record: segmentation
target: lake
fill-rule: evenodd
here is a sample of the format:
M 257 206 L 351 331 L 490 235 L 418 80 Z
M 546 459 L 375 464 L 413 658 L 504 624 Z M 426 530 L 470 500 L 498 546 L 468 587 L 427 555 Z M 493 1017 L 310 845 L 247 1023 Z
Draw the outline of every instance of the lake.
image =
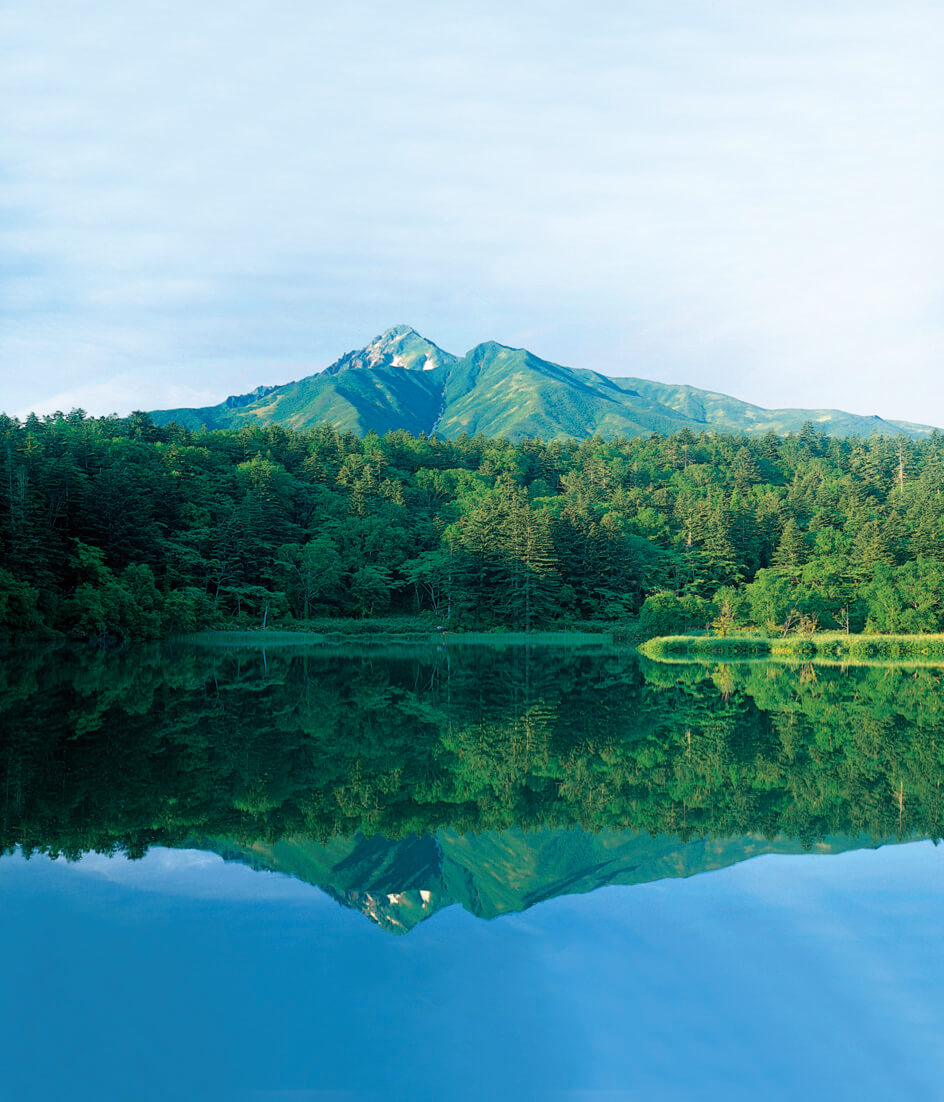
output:
M 939 1098 L 944 1063 L 935 1034 L 944 1006 L 942 867 L 944 672 L 932 667 L 651 663 L 617 647 L 502 646 L 160 646 L 101 652 L 37 648 L 5 653 L 0 673 L 3 922 L 11 952 L 2 1019 L 9 1098 L 568 1098 Z

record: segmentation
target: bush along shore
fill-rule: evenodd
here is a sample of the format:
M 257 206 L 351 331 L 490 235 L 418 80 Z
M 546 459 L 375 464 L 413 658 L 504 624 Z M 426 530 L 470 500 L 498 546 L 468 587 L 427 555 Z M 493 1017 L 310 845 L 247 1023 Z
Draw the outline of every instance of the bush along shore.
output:
M 840 664 L 867 664 L 871 662 L 944 665 L 944 634 L 883 635 L 832 633 L 823 632 L 806 635 L 765 636 L 757 634 L 709 635 L 678 635 L 659 637 L 643 642 L 638 649 L 645 657 L 660 661 L 722 661 L 760 659 L 776 659 L 788 661 L 822 661 Z
M 707 628 L 731 636 L 745 628 L 806 637 L 817 630 L 903 635 L 944 632 L 944 439 L 830 438 L 810 426 L 789 437 L 683 432 L 671 436 L 516 442 L 479 436 L 447 440 L 397 431 L 360 437 L 325 426 L 301 433 L 277 427 L 201 432 L 153 422 L 146 414 L 96 419 L 76 411 L 24 421 L 0 415 L 0 636 L 44 634 L 78 639 L 153 638 L 207 629 L 294 629 L 351 633 L 359 620 L 367 633 L 611 631 L 625 638 L 667 636 Z

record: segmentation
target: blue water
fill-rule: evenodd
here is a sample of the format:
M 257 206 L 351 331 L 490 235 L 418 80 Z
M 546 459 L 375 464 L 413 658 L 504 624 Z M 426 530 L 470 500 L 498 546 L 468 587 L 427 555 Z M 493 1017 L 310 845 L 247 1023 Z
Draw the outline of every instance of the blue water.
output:
M 0 1023 L 4 1054 L 0 1095 L 4 1100 L 323 1099 L 938 1099 L 944 1096 L 944 1048 L 938 1039 L 944 1001 L 944 851 L 924 842 L 832 856 L 767 856 L 703 876 L 552 900 L 522 914 L 485 922 L 454 908 L 440 912 L 403 937 L 394 937 L 303 883 L 190 851 L 153 850 L 142 862 L 89 856 L 76 864 L 15 856 L 0 860 L 1 930 L 8 946 Z

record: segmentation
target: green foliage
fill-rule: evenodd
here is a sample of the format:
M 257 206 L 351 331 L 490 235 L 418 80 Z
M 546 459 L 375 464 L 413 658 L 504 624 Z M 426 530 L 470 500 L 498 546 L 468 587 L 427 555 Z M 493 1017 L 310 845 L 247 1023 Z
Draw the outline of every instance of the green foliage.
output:
M 191 586 L 173 590 L 163 598 L 163 625 L 166 632 L 172 634 L 195 632 L 200 626 L 213 622 L 213 607 L 208 597 L 201 589 Z
M 295 543 L 283 545 L 279 550 L 275 568 L 274 576 L 285 588 L 287 598 L 295 616 L 307 621 L 312 611 L 328 608 L 336 601 L 343 575 L 343 561 L 330 535 L 315 536 L 303 544 Z
M 5 634 L 56 631 L 73 638 L 145 638 L 202 628 L 301 628 L 314 618 L 430 615 L 447 629 L 539 631 L 588 622 L 648 636 L 702 629 L 714 619 L 728 632 L 751 626 L 777 635 L 826 630 L 908 633 L 944 631 L 944 444 L 940 436 L 907 444 L 883 438 L 832 440 L 810 428 L 788 438 L 679 432 L 672 436 L 557 441 L 427 437 L 398 430 L 359 437 L 324 426 L 305 432 L 256 425 L 206 433 L 135 417 L 91 419 L 79 412 L 20 422 L 0 416 L 0 628 Z M 519 364 L 512 350 L 492 350 L 476 361 L 483 372 L 494 362 Z M 434 354 L 402 333 L 411 355 Z M 443 359 L 423 376 L 448 368 Z M 390 360 L 391 373 L 411 374 Z
M 355 572 L 351 580 L 351 593 L 358 611 L 364 616 L 372 616 L 377 612 L 382 612 L 389 606 L 390 600 L 391 577 L 388 569 L 371 565 L 365 565 Z
M 939 632 L 944 630 L 944 562 L 922 557 L 895 567 L 883 564 L 876 567 L 871 582 L 864 588 L 863 595 L 869 609 L 869 615 L 866 630 L 894 634 L 910 634 L 924 632 Z
M 0 628 L 14 633 L 31 631 L 40 627 L 41 621 L 38 606 L 39 593 L 35 587 L 17 578 L 7 570 L 0 567 Z
M 659 592 L 647 598 L 642 606 L 639 618 L 640 629 L 647 636 L 661 636 L 696 630 L 704 630 L 708 625 L 714 613 L 711 603 L 695 595 L 679 595 L 668 592 Z

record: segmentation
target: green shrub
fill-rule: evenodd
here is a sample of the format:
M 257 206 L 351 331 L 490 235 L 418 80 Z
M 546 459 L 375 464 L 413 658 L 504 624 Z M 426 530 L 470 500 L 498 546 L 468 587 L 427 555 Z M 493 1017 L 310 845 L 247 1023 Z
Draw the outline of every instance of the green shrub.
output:
M 694 595 L 680 595 L 670 592 L 664 591 L 653 594 L 644 601 L 639 616 L 639 629 L 645 637 L 668 636 L 704 628 L 711 620 L 715 610 L 711 602 Z

